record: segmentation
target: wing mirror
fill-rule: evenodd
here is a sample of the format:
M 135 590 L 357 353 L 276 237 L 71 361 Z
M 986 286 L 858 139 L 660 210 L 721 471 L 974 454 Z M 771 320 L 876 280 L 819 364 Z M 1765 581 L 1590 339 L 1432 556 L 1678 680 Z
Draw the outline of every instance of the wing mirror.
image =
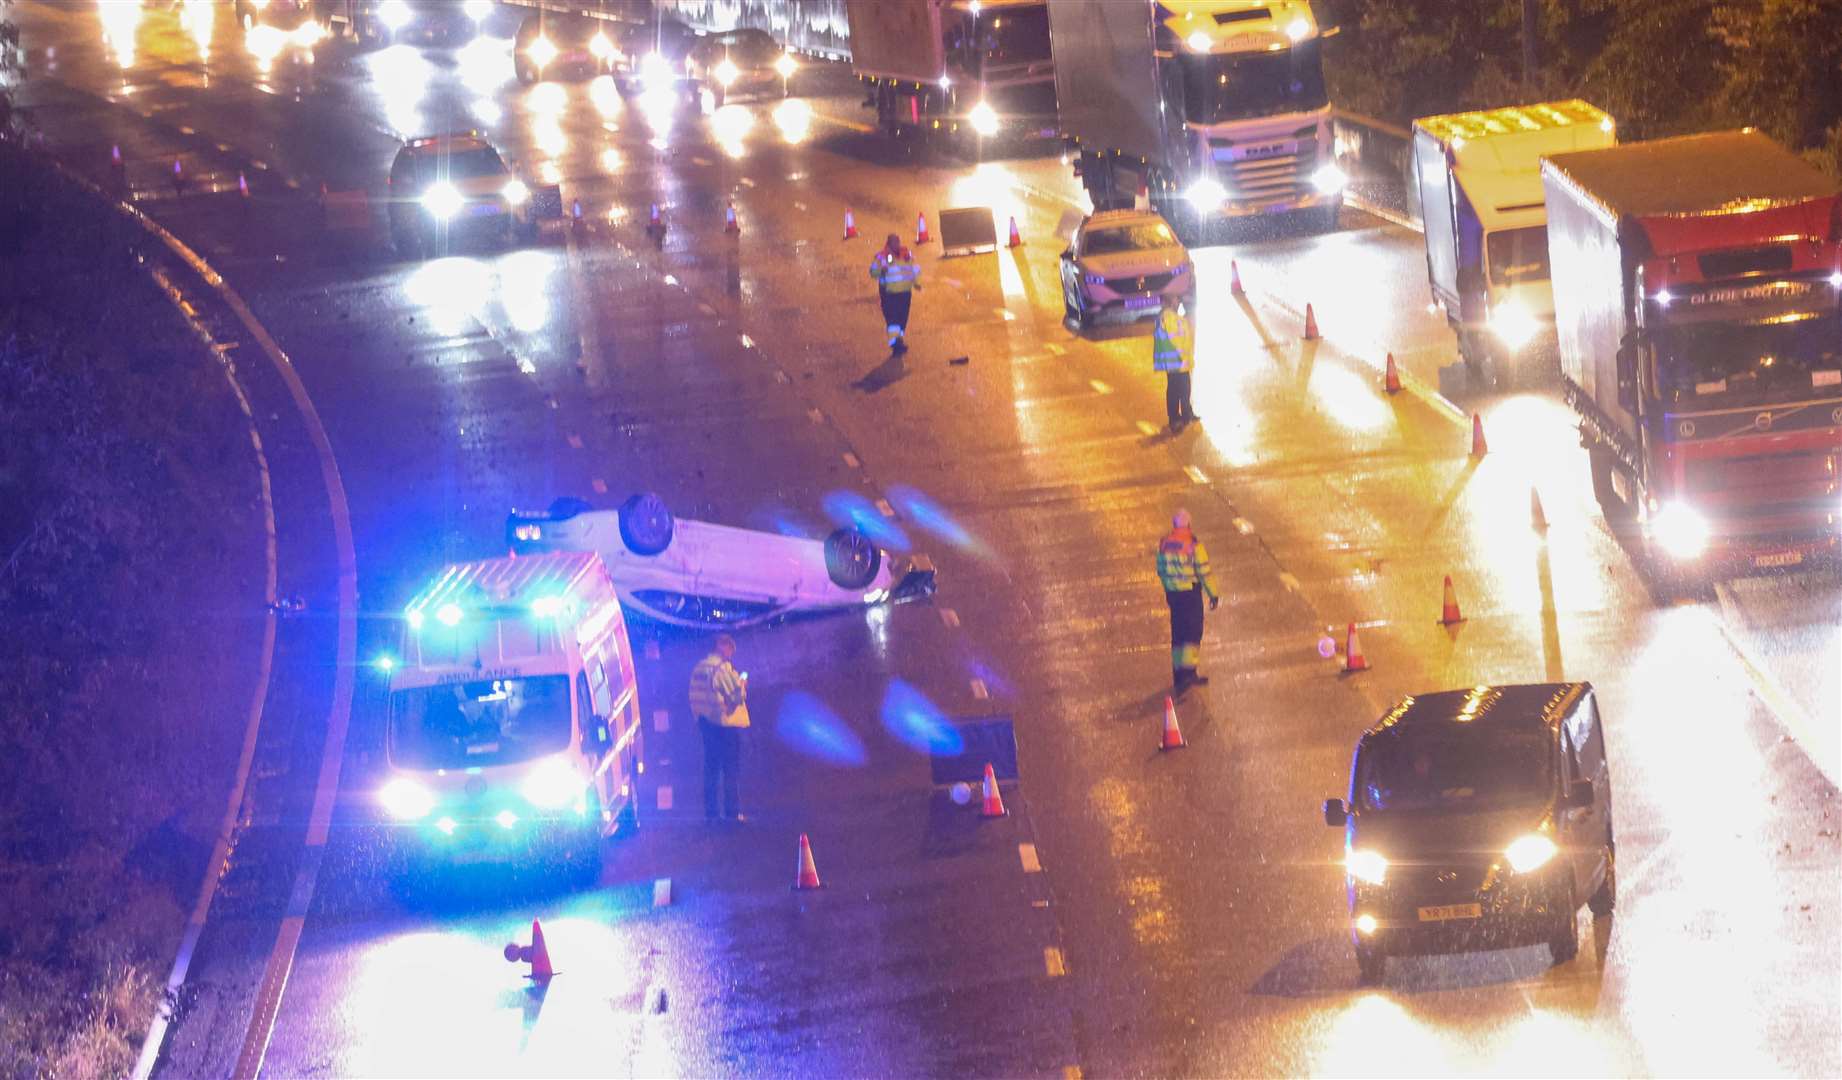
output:
M 1569 790 L 1565 800 L 1567 807 L 1577 809 L 1587 809 L 1595 806 L 1596 796 L 1595 788 L 1591 780 L 1581 779 L 1575 781 Z
M 1063 250 L 1060 254 L 1059 258 L 1065 262 L 1071 262 L 1074 258 L 1074 253 L 1072 247 Z
M 1342 799 L 1332 798 L 1324 801 L 1323 806 L 1323 817 L 1326 825 L 1332 827 L 1342 827 L 1348 822 L 1348 811 Z

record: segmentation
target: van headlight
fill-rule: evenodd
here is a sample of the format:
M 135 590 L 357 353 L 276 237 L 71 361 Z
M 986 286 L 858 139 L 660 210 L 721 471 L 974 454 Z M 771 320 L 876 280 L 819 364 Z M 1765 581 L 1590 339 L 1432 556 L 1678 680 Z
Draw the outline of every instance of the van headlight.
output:
M 589 51 L 596 59 L 605 61 L 613 55 L 614 47 L 610 39 L 603 32 L 597 32 L 589 41 Z
M 1505 857 L 1514 873 L 1525 874 L 1534 871 L 1549 862 L 1557 852 L 1557 847 L 1549 837 L 1538 834 L 1530 834 L 1518 838 L 1508 845 L 1505 851 Z
M 1512 299 L 1496 305 L 1490 314 L 1489 326 L 1498 339 L 1512 349 L 1519 349 L 1526 344 L 1538 333 L 1540 326 L 1538 321 L 1522 303 Z
M 790 78 L 798 68 L 798 62 L 790 55 L 783 53 L 776 61 L 774 67 L 783 79 Z
M 646 55 L 641 64 L 641 78 L 649 88 L 656 88 L 668 87 L 675 78 L 675 74 L 672 63 L 657 52 Z
M 968 119 L 971 126 L 978 135 L 988 137 L 996 135 L 1000 129 L 999 119 L 995 110 L 986 101 L 980 101 L 969 112 Z
M 553 61 L 558 54 L 556 47 L 546 36 L 539 35 L 532 40 L 525 50 L 526 54 L 539 69 L 544 68 Z
M 579 772 L 563 757 L 551 757 L 537 764 L 527 775 L 519 790 L 524 798 L 535 807 L 545 810 L 559 810 L 573 802 L 582 794 L 585 784 Z
M 412 20 L 413 13 L 405 0 L 384 0 L 377 9 L 377 17 L 385 26 L 394 31 L 400 29 Z
M 1186 199 L 1199 211 L 1208 212 L 1218 209 L 1227 198 L 1227 189 L 1218 181 L 1206 177 L 1193 183 L 1185 194 Z
M 1685 561 L 1699 557 L 1707 548 L 1710 532 L 1706 519 L 1688 505 L 1679 502 L 1664 505 L 1650 520 L 1650 534 L 1671 557 Z
M 511 179 L 501 191 L 508 204 L 515 206 L 523 205 L 529 198 L 529 189 L 521 180 Z
M 739 77 L 740 73 L 738 68 L 732 61 L 725 59 L 718 64 L 714 70 L 715 77 L 720 84 L 726 88 L 732 85 Z
M 1329 195 L 1343 190 L 1348 182 L 1347 174 L 1335 164 L 1326 164 L 1317 170 L 1312 177 L 1313 185 L 1319 193 Z
M 1377 851 L 1353 848 L 1346 853 L 1345 864 L 1346 869 L 1351 876 L 1368 884 L 1379 885 L 1384 883 L 1389 861 Z
M 379 801 L 390 816 L 401 821 L 413 821 L 426 817 L 433 808 L 435 801 L 433 794 L 424 785 L 405 777 L 398 777 L 385 784 L 378 794 Z
M 465 202 L 460 193 L 452 184 L 443 182 L 432 185 L 422 196 L 421 202 L 425 210 L 438 220 L 447 221 L 459 213 Z

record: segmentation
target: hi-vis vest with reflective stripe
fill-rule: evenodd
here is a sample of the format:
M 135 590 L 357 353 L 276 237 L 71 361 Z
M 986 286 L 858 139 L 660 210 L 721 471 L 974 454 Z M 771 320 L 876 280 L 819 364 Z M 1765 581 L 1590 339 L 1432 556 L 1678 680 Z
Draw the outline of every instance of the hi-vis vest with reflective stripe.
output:
M 742 687 L 732 665 L 715 652 L 703 658 L 693 669 L 690 679 L 689 694 L 693 715 L 727 727 L 731 712 L 745 699 Z
M 920 267 L 910 259 L 892 257 L 886 250 L 875 256 L 869 274 L 878 281 L 887 293 L 908 293 L 920 277 Z
M 1175 531 L 1165 536 L 1160 543 L 1157 559 L 1157 573 L 1166 591 L 1175 592 L 1189 591 L 1200 584 L 1209 596 L 1217 595 L 1212 585 L 1209 558 L 1205 547 L 1187 531 Z
M 1188 320 L 1171 310 L 1165 310 L 1160 315 L 1154 328 L 1153 345 L 1153 369 L 1162 372 L 1191 370 L 1192 364 L 1191 359 L 1192 345 Z

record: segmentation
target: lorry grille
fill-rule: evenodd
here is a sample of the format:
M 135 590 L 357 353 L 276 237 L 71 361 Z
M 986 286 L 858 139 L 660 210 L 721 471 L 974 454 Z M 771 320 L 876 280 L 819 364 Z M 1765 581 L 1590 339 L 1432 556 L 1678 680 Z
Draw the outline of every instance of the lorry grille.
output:
M 1169 273 L 1142 276 L 1130 276 L 1106 279 L 1106 285 L 1111 290 L 1124 293 L 1160 291 L 1169 283 L 1173 275 Z
M 1794 498 L 1827 493 L 1835 482 L 1837 462 L 1833 455 L 1805 451 L 1727 459 L 1703 459 L 1687 462 L 1684 479 L 1687 490 L 1692 494 L 1707 494 L 1748 491 L 1769 497 Z
M 1233 201 L 1255 203 L 1291 200 L 1307 190 L 1318 159 L 1318 143 L 1315 127 L 1303 129 L 1307 133 L 1289 138 L 1282 136 L 1270 141 L 1279 143 L 1296 142 L 1295 152 L 1233 159 L 1235 140 L 1209 139 L 1212 158 L 1216 163 L 1221 180 Z

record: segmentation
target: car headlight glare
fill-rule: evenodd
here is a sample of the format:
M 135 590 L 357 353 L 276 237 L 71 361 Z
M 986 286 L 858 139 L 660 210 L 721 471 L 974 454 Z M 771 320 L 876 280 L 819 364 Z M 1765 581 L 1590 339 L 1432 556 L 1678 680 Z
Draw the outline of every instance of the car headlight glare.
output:
M 459 213 L 465 202 L 459 191 L 451 183 L 437 183 L 429 188 L 423 195 L 421 201 L 424 208 L 437 220 L 446 221 Z
M 1000 128 L 998 115 L 988 102 L 980 101 L 969 111 L 968 119 L 975 132 L 982 136 L 989 137 L 997 134 Z
M 1347 186 L 1348 176 L 1337 164 L 1326 164 L 1318 169 L 1312 176 L 1313 185 L 1319 193 L 1329 195 L 1341 191 Z
M 1549 837 L 1539 834 L 1529 834 L 1516 839 L 1505 849 L 1505 857 L 1514 872 L 1520 874 L 1529 873 L 1546 864 L 1557 852 L 1557 846 Z
M 378 6 L 377 16 L 390 30 L 398 30 L 412 20 L 413 14 L 405 0 L 386 0 Z
M 527 775 L 520 789 L 524 798 L 535 807 L 544 810 L 560 810 L 582 796 L 585 783 L 578 771 L 563 757 L 551 757 L 537 764 Z
M 528 187 L 519 179 L 511 179 L 502 190 L 502 195 L 511 206 L 519 206 L 528 201 L 530 194 Z
M 654 87 L 668 85 L 676 77 L 672 64 L 663 56 L 655 52 L 647 55 L 643 60 L 641 66 L 642 79 L 650 86 Z
M 733 84 L 739 77 L 740 71 L 732 61 L 725 59 L 718 64 L 714 70 L 715 77 L 722 86 L 727 87 Z
M 790 55 L 784 54 L 775 61 L 775 70 L 784 78 L 790 78 L 798 69 L 798 62 Z
M 1710 532 L 1706 519 L 1686 504 L 1670 503 L 1662 507 L 1651 519 L 1650 530 L 1652 536 L 1668 554 L 1679 560 L 1691 560 L 1700 556 L 1707 548 Z
M 424 785 L 405 777 L 399 777 L 389 781 L 379 792 L 379 801 L 390 816 L 401 821 L 414 821 L 426 817 L 434 807 L 435 802 L 434 795 Z
M 1206 177 L 1195 182 L 1187 191 L 1185 196 L 1188 201 L 1200 211 L 1207 212 L 1215 210 L 1228 198 L 1227 190 L 1219 181 Z
M 464 0 L 463 7 L 464 13 L 475 22 L 482 22 L 491 15 L 493 7 L 492 0 Z
M 603 33 L 597 32 L 589 43 L 589 51 L 596 59 L 607 60 L 614 52 L 614 47 L 610 39 Z
M 1352 877 L 1372 885 L 1380 885 L 1384 883 L 1388 866 L 1388 860 L 1378 852 L 1372 850 L 1352 849 L 1346 853 L 1345 868 Z
M 526 54 L 537 67 L 541 69 L 551 63 L 559 53 L 556 47 L 547 37 L 541 35 L 534 38 L 525 50 Z
M 1512 299 L 1496 305 L 1490 316 L 1490 329 L 1506 345 L 1513 349 L 1519 349 L 1530 341 L 1540 329 L 1540 324 L 1524 305 Z

